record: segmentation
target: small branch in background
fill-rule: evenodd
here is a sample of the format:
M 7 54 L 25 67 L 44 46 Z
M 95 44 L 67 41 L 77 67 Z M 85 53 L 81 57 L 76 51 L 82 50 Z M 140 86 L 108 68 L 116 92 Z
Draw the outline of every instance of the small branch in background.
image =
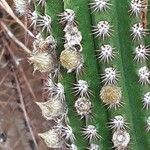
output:
M 33 33 L 29 31 L 26 27 L 14 13 L 11 8 L 5 0 L 1 0 L 0 3 L 1 7 L 15 20 L 24 30 L 28 32 L 28 33 L 31 37 L 35 38 L 36 37 L 32 34 Z
M 14 79 L 15 77 L 16 87 L 19 95 L 22 111 L 23 109 L 24 116 L 29 130 L 34 143 L 37 150 L 39 150 L 38 145 L 33 132 L 32 128 L 30 124 L 30 120 L 27 113 L 25 106 L 25 105 L 22 94 L 20 86 L 16 73 L 14 71 Z
M 3 48 L 1 53 L 0 56 L 0 62 L 2 58 L 5 51 L 5 49 Z
M 14 61 L 14 63 L 16 66 L 16 68 L 17 66 L 20 72 L 21 73 L 24 80 L 26 84 L 29 89 L 30 92 L 34 99 L 35 101 L 36 99 L 36 97 L 30 84 L 23 69 L 21 65 L 19 65 L 19 68 L 18 65 L 19 62 L 17 61 L 15 56 L 13 52 L 9 46 L 7 42 L 4 42 L 7 48 L 7 49 L 9 52 L 11 56 Z
M 15 36 L 8 28 L 5 24 L 6 23 L 1 22 L 0 23 L 4 29 L 7 33 L 9 37 L 23 49 L 26 53 L 30 54 L 31 52 L 23 43 L 18 40 Z

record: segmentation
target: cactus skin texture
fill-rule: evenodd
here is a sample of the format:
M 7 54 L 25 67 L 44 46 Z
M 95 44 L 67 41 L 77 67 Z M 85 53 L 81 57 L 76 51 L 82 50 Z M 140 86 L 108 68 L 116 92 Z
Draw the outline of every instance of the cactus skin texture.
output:
M 149 46 L 149 35 L 145 36 L 142 40 L 138 41 L 133 39 L 131 35 L 131 30 L 130 30 L 134 23 L 137 23 L 141 21 L 138 17 L 132 16 L 129 13 L 131 0 L 109 0 L 110 8 L 103 12 L 92 12 L 89 5 L 94 0 L 47 0 L 45 8 L 45 13 L 51 17 L 52 21 L 52 30 L 53 34 L 57 41 L 57 51 L 58 57 L 63 49 L 64 50 L 63 44 L 63 40 L 64 35 L 63 28 L 60 24 L 58 20 L 59 19 L 58 15 L 66 9 L 70 9 L 75 12 L 78 28 L 82 35 L 83 40 L 82 40 L 81 44 L 83 48 L 82 54 L 83 54 L 85 66 L 84 73 L 78 76 L 78 80 L 83 80 L 87 81 L 92 92 L 90 99 L 92 103 L 92 113 L 93 115 L 91 120 L 87 120 L 84 118 L 81 120 L 74 108 L 74 104 L 77 97 L 73 93 L 73 85 L 77 80 L 75 73 L 67 73 L 65 69 L 61 68 L 61 72 L 62 78 L 57 79 L 64 85 L 65 90 L 66 100 L 68 107 L 68 117 L 76 139 L 75 143 L 79 150 L 85 149 L 91 145 L 89 141 L 85 139 L 81 132 L 84 127 L 89 124 L 93 124 L 97 128 L 98 132 L 102 138 L 95 143 L 100 146 L 101 150 L 105 150 L 113 148 L 113 144 L 111 139 L 113 131 L 108 128 L 108 124 L 112 118 L 119 115 L 123 116 L 128 124 L 127 132 L 130 134 L 130 142 L 127 149 L 140 150 L 146 150 L 150 149 L 150 133 L 146 131 L 146 120 L 150 114 L 150 109 L 143 109 L 143 104 L 142 102 L 144 94 L 150 91 L 150 87 L 149 84 L 143 85 L 138 82 L 139 79 L 137 75 L 139 68 L 146 65 L 149 66 L 149 62 L 148 58 L 144 63 L 138 63 L 132 59 L 134 58 L 133 52 L 135 48 L 141 42 Z M 121 87 L 122 94 L 122 98 L 123 106 L 116 109 L 108 109 L 102 102 L 99 95 L 100 91 L 104 84 L 102 82 L 101 75 L 106 67 L 113 67 L 118 69 L 120 76 L 118 81 L 117 86 Z M 113 31 L 110 37 L 104 39 L 96 38 L 92 34 L 92 26 L 94 26 L 100 21 L 108 21 L 112 26 Z M 102 44 L 109 44 L 115 48 L 116 55 L 112 61 L 108 63 L 99 62 L 96 56 L 97 54 L 96 50 L 99 49 Z M 148 11 L 147 16 L 147 20 L 149 24 L 150 18 L 150 14 Z

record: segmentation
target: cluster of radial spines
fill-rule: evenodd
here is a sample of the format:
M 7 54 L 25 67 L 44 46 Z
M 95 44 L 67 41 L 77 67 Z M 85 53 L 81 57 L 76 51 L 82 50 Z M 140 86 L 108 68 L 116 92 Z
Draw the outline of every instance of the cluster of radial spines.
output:
M 28 17 L 31 22 L 30 26 L 33 26 L 35 29 L 37 25 L 38 15 L 36 11 L 32 11 L 34 12 L 29 12 Z
M 75 106 L 74 104 L 77 113 L 79 113 L 77 114 L 81 116 L 81 119 L 85 117 L 85 118 L 91 115 L 92 111 L 92 103 L 91 102 L 88 98 L 82 97 L 80 98 L 78 98 L 75 102 Z
M 41 28 L 40 31 L 41 32 L 47 31 L 45 32 L 50 33 L 51 33 L 51 17 L 48 15 L 47 14 L 43 15 L 39 15 L 35 12 L 37 11 L 34 11 L 29 13 L 29 18 L 31 21 L 31 25 L 29 26 L 34 26 L 34 28 L 38 27 L 36 28 Z
M 142 67 L 138 70 L 139 82 L 140 83 L 143 85 L 148 84 L 150 83 L 150 78 L 149 80 L 150 76 L 150 72 L 149 69 L 145 66 Z
M 92 10 L 92 12 L 102 12 L 108 10 L 106 9 L 110 9 L 111 3 L 110 5 L 109 0 L 92 0 L 94 1 L 90 3 L 90 7 Z
M 91 142 L 95 142 L 100 138 L 100 134 L 99 136 L 97 129 L 94 125 L 89 125 L 84 128 L 83 129 L 82 133 L 85 137 L 87 139 Z
M 69 9 L 65 9 L 65 11 L 58 16 L 62 17 L 60 19 L 60 23 L 63 24 L 75 24 L 75 16 L 76 18 L 75 13 L 73 10 Z
M 37 27 L 38 27 L 42 28 L 42 32 L 45 31 L 48 33 L 51 33 L 51 17 L 50 16 L 45 14 L 44 16 L 40 15 L 37 20 Z
M 84 80 L 78 80 L 77 83 L 74 84 L 74 88 L 73 89 L 76 96 L 78 95 L 80 97 L 85 97 L 89 98 L 90 96 L 91 94 L 92 96 L 92 92 L 89 88 L 88 82 Z
M 60 83 L 57 83 L 57 84 L 53 82 L 53 81 L 49 76 L 45 82 L 45 86 L 44 87 L 49 93 L 52 97 L 57 96 L 55 97 L 63 101 L 65 98 L 64 90 L 64 86 Z
M 77 146 L 74 144 L 68 144 L 66 149 L 69 150 L 78 150 Z
M 98 58 L 100 61 L 107 62 L 107 63 L 111 61 L 112 61 L 115 56 L 116 53 L 114 51 L 115 47 L 114 49 L 111 45 L 108 44 L 104 44 L 106 45 L 102 45 L 98 51 L 97 49 L 98 54 Z
M 92 31 L 95 36 L 103 39 L 103 41 L 106 37 L 110 37 L 111 35 L 112 30 L 113 32 L 112 27 L 108 21 L 101 21 L 99 22 L 98 22 L 97 26 L 93 26 L 93 30 Z
M 90 150 L 100 150 L 100 146 L 96 144 L 92 143 L 91 143 L 89 148 L 87 149 Z
M 135 24 L 131 27 L 131 31 L 132 31 L 131 35 L 133 38 L 133 40 L 135 40 L 139 41 L 143 39 L 148 33 L 149 30 L 144 28 L 143 24 L 141 23 L 137 23 Z
M 127 123 L 123 116 L 119 115 L 120 116 L 116 116 L 112 119 L 111 120 L 109 123 L 109 127 L 115 131 L 116 130 L 124 130 L 128 127 L 127 124 Z
M 149 132 L 150 130 L 150 116 L 149 116 L 146 121 L 146 131 Z
M 114 145 L 113 148 L 115 148 L 117 150 L 123 150 L 127 149 L 128 146 L 130 141 L 130 134 L 125 130 L 116 130 L 113 134 L 112 141 Z
M 139 17 L 141 14 L 143 10 L 144 12 L 147 8 L 146 2 L 143 0 L 131 0 L 130 6 L 131 8 L 130 9 L 131 15 L 136 15 L 134 16 Z
M 144 95 L 142 102 L 143 100 L 143 108 L 146 108 L 147 111 L 150 107 L 150 92 L 148 92 L 145 94 Z
M 135 48 L 134 53 L 135 55 L 134 60 L 136 60 L 136 61 L 141 63 L 147 59 L 148 59 L 148 57 L 150 54 L 150 50 L 149 46 L 146 46 L 141 44 Z
M 105 69 L 103 74 L 100 76 L 102 76 L 101 79 L 102 77 L 102 81 L 105 85 L 112 84 L 117 84 L 117 82 L 119 79 L 120 74 L 119 73 L 116 68 L 109 67 Z
M 65 126 L 61 124 L 58 124 L 55 128 L 60 134 L 62 138 L 64 138 L 66 140 L 71 140 L 71 142 L 74 142 L 75 140 L 75 136 L 74 136 L 72 128 L 68 125 Z

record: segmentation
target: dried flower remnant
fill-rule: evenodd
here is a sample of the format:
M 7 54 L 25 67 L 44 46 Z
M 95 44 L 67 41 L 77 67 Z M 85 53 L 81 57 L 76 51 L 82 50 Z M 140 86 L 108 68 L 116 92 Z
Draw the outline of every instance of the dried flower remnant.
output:
M 112 142 L 113 140 L 114 147 L 118 150 L 125 150 L 127 147 L 130 141 L 130 137 L 129 133 L 125 130 L 118 130 L 114 132 L 113 135 Z
M 147 125 L 146 123 L 146 129 L 149 133 L 150 129 L 150 116 L 149 116 L 146 121 Z
M 113 52 L 114 48 L 113 49 L 110 45 L 106 44 L 108 45 L 102 45 L 100 49 L 101 50 L 97 50 L 99 54 L 98 55 L 98 59 L 101 61 L 107 62 L 107 64 L 110 60 L 111 62 L 115 55 L 115 52 Z
M 63 144 L 62 139 L 60 137 L 59 133 L 56 131 L 58 130 L 52 129 L 44 133 L 39 133 L 38 135 L 43 139 L 47 146 L 47 147 L 52 148 L 61 148 Z
M 105 85 L 110 84 L 116 84 L 118 80 L 119 76 L 119 73 L 116 68 L 108 67 L 110 68 L 106 68 L 104 71 L 104 74 L 102 74 L 102 78 L 103 80 L 101 81 L 105 83 Z
M 67 50 L 63 50 L 61 53 L 60 58 L 61 65 L 68 70 L 68 73 L 74 71 L 72 70 L 76 70 L 80 69 L 81 66 L 83 66 L 83 56 L 81 55 L 82 54 L 76 51 L 70 50 L 65 49 Z
M 150 92 L 148 92 L 144 95 L 143 102 L 143 107 L 147 109 L 148 110 L 150 106 Z
M 87 140 L 88 138 L 91 143 L 91 141 L 95 141 L 100 138 L 100 137 L 95 126 L 93 125 L 88 125 L 85 129 L 84 127 L 82 132 L 84 133 L 82 134 L 86 136 L 85 137 Z
M 91 105 L 92 105 L 89 99 L 88 99 L 84 97 L 80 97 L 82 98 L 78 98 L 75 102 L 75 107 L 77 112 L 81 117 L 82 118 L 86 116 L 89 116 L 90 115 L 92 111 L 91 110 Z
M 121 116 L 116 116 L 112 119 L 111 120 L 109 124 L 109 127 L 112 129 L 116 130 L 120 130 L 125 129 L 126 126 L 127 128 L 127 123 L 125 122 L 126 120 L 122 117 L 124 116 L 119 115 Z
M 36 102 L 36 103 L 40 108 L 42 112 L 43 117 L 47 120 L 57 120 L 57 117 L 62 117 L 64 116 L 66 112 L 66 108 L 65 105 L 61 102 L 62 101 L 56 98 L 52 98 L 45 102 Z
M 79 95 L 81 97 L 85 97 L 89 98 L 89 95 L 93 94 L 92 93 L 90 89 L 89 90 L 89 86 L 87 82 L 88 81 L 82 80 L 78 80 L 76 84 L 73 85 L 75 85 L 74 89 L 73 87 L 75 95 Z
M 150 83 L 149 76 L 150 78 L 150 73 L 148 68 L 145 66 L 143 67 L 141 67 L 138 71 L 139 81 L 141 84 L 145 84 Z
M 104 104 L 105 103 L 107 105 L 109 105 L 109 108 L 115 108 L 115 109 L 120 106 L 121 106 L 121 101 L 122 95 L 121 88 L 117 86 L 111 85 L 106 85 L 108 86 L 103 86 L 100 92 L 100 97 Z
M 149 47 L 141 44 L 135 48 L 135 53 L 134 51 L 135 55 L 134 59 L 138 62 L 140 62 L 145 61 L 150 54 L 150 50 Z
M 52 55 L 47 52 L 41 52 L 35 51 L 37 52 L 33 52 L 28 59 L 29 60 L 32 65 L 33 63 L 34 68 L 34 72 L 37 70 L 41 72 L 41 73 L 50 72 L 54 70 L 55 70 L 56 67 L 54 57 Z
M 104 37 L 105 38 L 111 35 L 111 33 L 110 32 L 114 30 L 110 29 L 113 27 L 108 23 L 110 22 L 104 21 L 100 21 L 97 25 L 97 26 L 92 27 L 95 29 L 92 30 L 94 35 L 96 35 L 96 37 L 99 37 L 103 39 L 104 41 Z
M 91 7 L 91 8 L 93 11 L 94 12 L 100 12 L 105 11 L 110 8 L 111 3 L 110 5 L 109 0 L 94 0 L 94 1 L 90 3 Z
M 49 36 L 45 39 L 42 38 L 41 34 L 38 34 L 36 37 L 36 38 L 33 43 L 33 50 L 28 59 L 31 64 L 33 64 L 34 68 L 34 73 L 37 70 L 41 72 L 42 73 L 55 73 L 58 68 L 58 66 L 56 62 L 57 62 L 56 59 L 56 52 L 55 54 L 56 42 L 52 35 Z

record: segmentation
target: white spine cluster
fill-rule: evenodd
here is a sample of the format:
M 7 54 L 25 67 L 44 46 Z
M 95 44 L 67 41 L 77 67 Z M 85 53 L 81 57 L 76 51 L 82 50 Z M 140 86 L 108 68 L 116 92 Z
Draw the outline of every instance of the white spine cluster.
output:
M 89 86 L 87 82 L 88 81 L 82 80 L 78 80 L 76 84 L 73 85 L 75 85 L 74 89 L 73 87 L 75 95 L 79 95 L 79 97 L 85 97 L 89 98 L 89 97 L 92 93 L 90 89 L 89 90 Z
M 105 83 L 105 85 L 110 84 L 116 84 L 118 80 L 119 76 L 119 71 L 118 73 L 117 69 L 110 67 L 108 69 L 107 67 L 104 71 L 104 74 L 102 74 L 102 78 L 103 80 L 101 81 Z
M 131 8 L 130 12 L 131 10 L 131 14 L 133 14 L 137 17 L 141 15 L 139 14 L 143 13 L 141 12 L 147 9 L 147 7 L 146 3 L 142 0 L 131 0 L 130 6 Z
M 123 129 L 124 130 L 127 126 L 127 124 L 124 118 L 122 117 L 124 116 L 119 115 L 121 116 L 115 116 L 112 120 L 111 118 L 111 122 L 108 124 L 110 124 L 109 127 L 114 130 L 122 130 Z
M 147 109 L 147 111 L 150 107 L 150 92 L 148 92 L 144 95 L 143 102 L 143 107 Z
M 129 133 L 125 130 L 116 130 L 113 134 L 112 140 L 115 148 L 118 150 L 125 150 L 127 147 L 130 141 L 130 137 Z
M 91 113 L 91 104 L 90 100 L 84 97 L 80 97 L 82 98 L 78 98 L 75 102 L 75 107 L 77 112 L 81 117 L 81 118 L 89 116 Z
M 110 60 L 111 62 L 115 55 L 115 52 L 113 52 L 114 48 L 113 49 L 110 45 L 106 44 L 108 45 L 102 45 L 100 49 L 101 50 L 98 50 L 99 55 L 98 53 L 98 59 L 101 61 L 107 62 L 107 64 Z
M 100 149 L 99 145 L 92 143 L 91 143 L 89 148 L 87 149 L 90 150 L 100 150 Z
M 72 128 L 68 125 L 66 126 L 64 126 L 60 124 L 59 126 L 59 123 L 56 127 L 57 131 L 60 133 L 61 137 L 66 139 L 67 140 L 71 140 L 71 142 L 74 142 L 75 138 L 75 136 L 74 136 Z
M 131 29 L 132 33 L 131 35 L 133 36 L 133 40 L 138 40 L 138 41 L 142 39 L 143 39 L 144 36 L 146 36 L 148 29 L 145 29 L 141 23 L 137 23 L 133 25 Z
M 68 143 L 67 148 L 67 150 L 78 150 L 77 146 L 74 144 L 69 145 Z
M 135 55 L 134 59 L 138 62 L 142 62 L 146 60 L 150 54 L 150 50 L 149 47 L 141 44 L 135 48 L 135 53 L 134 51 Z
M 139 80 L 140 83 L 143 84 L 147 84 L 148 83 L 149 85 L 150 81 L 150 78 L 149 80 L 150 74 L 150 73 L 149 69 L 145 66 L 143 67 L 141 67 L 138 72 Z
M 30 26 L 33 26 L 35 29 L 37 25 L 38 15 L 36 11 L 32 11 L 34 12 L 30 12 L 29 15 L 29 19 L 31 22 Z
M 105 11 L 111 7 L 108 7 L 112 4 L 109 3 L 109 0 L 94 0 L 94 1 L 90 3 L 91 7 L 91 8 L 93 11 L 94 12 L 100 12 Z
M 150 129 L 150 116 L 149 116 L 146 121 L 147 125 L 146 123 L 146 129 L 149 133 Z
M 37 27 L 41 27 L 42 28 L 42 32 L 44 31 L 48 31 L 46 32 L 51 33 L 51 17 L 47 15 L 41 16 L 43 15 L 40 15 L 37 20 Z
M 111 28 L 113 27 L 108 23 L 110 22 L 105 21 L 101 21 L 96 25 L 98 26 L 93 26 L 94 29 L 92 30 L 94 35 L 96 35 L 96 37 L 99 37 L 103 39 L 103 40 L 107 37 L 111 35 L 111 31 L 113 31 Z
M 63 101 L 65 98 L 64 89 L 64 87 L 61 83 L 57 83 L 57 84 L 53 82 L 53 81 L 49 76 L 45 83 L 45 88 L 49 93 L 51 96 L 55 96 L 61 100 Z
M 87 140 L 88 138 L 91 143 L 91 141 L 95 141 L 100 138 L 100 137 L 95 126 L 93 125 L 89 125 L 85 128 L 83 128 L 83 135 L 85 135 L 85 137 Z

